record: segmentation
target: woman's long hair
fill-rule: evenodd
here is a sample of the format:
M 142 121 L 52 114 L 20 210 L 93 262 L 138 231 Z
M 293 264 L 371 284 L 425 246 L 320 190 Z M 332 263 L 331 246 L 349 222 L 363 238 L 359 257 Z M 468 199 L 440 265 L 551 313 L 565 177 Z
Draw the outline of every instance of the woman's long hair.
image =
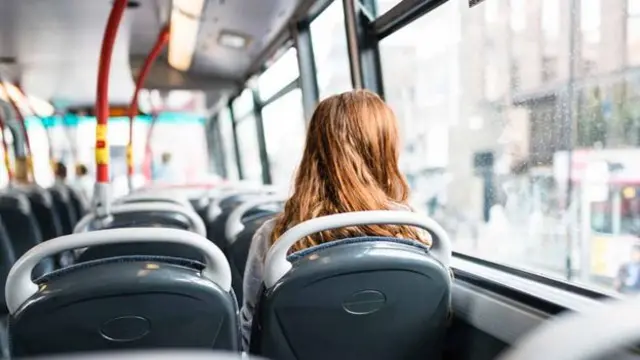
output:
M 294 193 L 286 203 L 284 211 L 277 219 L 271 237 L 272 244 L 288 229 L 309 219 L 332 214 L 370 210 L 396 210 L 408 207 L 409 186 L 398 168 L 399 146 L 399 137 L 396 118 L 391 109 L 374 93 L 363 90 L 355 90 L 330 97 L 319 103 L 310 121 L 304 152 L 294 183 Z M 360 236 L 400 237 L 429 243 L 423 233 L 412 227 L 383 225 L 349 227 L 326 231 L 303 238 L 293 246 L 291 250 L 296 251 L 329 241 Z

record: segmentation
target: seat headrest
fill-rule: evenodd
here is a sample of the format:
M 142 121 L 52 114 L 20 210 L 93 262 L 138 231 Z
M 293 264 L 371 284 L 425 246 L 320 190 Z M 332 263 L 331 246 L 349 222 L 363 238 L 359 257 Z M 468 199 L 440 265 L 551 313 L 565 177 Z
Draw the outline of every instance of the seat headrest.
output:
M 31 209 L 30 203 L 27 198 L 24 194 L 12 193 L 14 194 L 4 194 L 0 195 L 0 207 L 5 208 L 9 208 L 17 210 L 22 213 L 26 214 L 30 213 Z
M 293 253 L 286 257 L 288 261 L 293 262 L 297 261 L 307 256 L 317 252 L 338 246 L 361 243 L 385 242 L 389 243 L 390 242 L 410 246 L 418 250 L 428 253 L 429 251 L 429 247 L 417 241 L 400 238 L 382 237 L 376 236 L 365 236 L 361 237 L 350 238 L 332 241 L 324 243 L 305 249 Z
M 199 271 L 203 270 L 205 266 L 200 262 L 188 259 L 165 256 L 139 255 L 133 255 L 129 256 L 125 256 L 92 260 L 73 265 L 65 268 L 56 270 L 40 277 L 33 282 L 39 285 L 44 284 L 62 276 L 84 269 L 107 264 L 115 263 L 138 262 L 161 262 L 186 267 Z

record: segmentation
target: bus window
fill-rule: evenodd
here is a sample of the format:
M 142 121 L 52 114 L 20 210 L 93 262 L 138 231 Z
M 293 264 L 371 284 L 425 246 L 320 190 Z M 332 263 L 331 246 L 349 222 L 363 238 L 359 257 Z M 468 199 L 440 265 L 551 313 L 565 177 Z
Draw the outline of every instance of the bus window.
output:
M 253 181 L 257 183 L 262 183 L 262 169 L 258 142 L 256 120 L 252 113 L 239 120 L 236 120 L 236 127 L 238 142 L 238 146 L 241 157 L 241 161 L 243 174 L 245 180 Z
M 225 107 L 221 112 L 218 120 L 222 137 L 224 152 L 227 177 L 230 180 L 237 180 L 239 177 L 234 144 L 233 127 L 232 120 L 229 113 L 229 109 Z
M 300 89 L 296 88 L 268 105 L 264 108 L 262 113 L 265 130 L 265 135 L 267 143 L 267 150 L 270 161 L 270 167 L 273 183 L 288 188 L 292 182 L 295 170 L 302 157 L 306 130 L 304 124 L 302 102 L 302 94 Z
M 631 159 L 639 157 L 640 139 L 640 88 L 632 67 L 640 63 L 640 6 L 636 0 L 624 0 L 605 4 L 598 0 L 487 0 L 470 7 L 468 0 L 451 0 L 381 39 L 379 43 L 385 97 L 399 118 L 403 143 L 402 167 L 411 184 L 417 205 L 431 212 L 451 233 L 457 251 L 592 286 L 611 288 L 617 268 L 628 259 L 631 246 L 640 240 L 636 224 L 640 223 L 636 187 L 640 180 L 640 167 Z M 394 0 L 378 0 L 379 15 L 394 5 Z
M 266 101 L 291 82 L 298 78 L 299 74 L 299 70 L 297 58 L 297 52 L 295 48 L 291 47 L 260 75 L 258 79 L 258 85 L 260 100 L 262 101 Z
M 343 12 L 342 1 L 337 0 L 333 0 L 332 4 L 320 14 L 310 25 L 310 29 L 317 74 L 319 93 L 321 99 L 334 94 L 349 90 L 352 88 L 350 71 Z

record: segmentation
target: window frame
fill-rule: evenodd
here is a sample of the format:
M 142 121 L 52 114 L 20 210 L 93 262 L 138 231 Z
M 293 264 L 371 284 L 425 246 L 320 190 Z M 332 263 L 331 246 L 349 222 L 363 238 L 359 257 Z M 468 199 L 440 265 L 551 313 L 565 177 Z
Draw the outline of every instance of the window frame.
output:
M 299 11 L 300 17 L 292 19 L 292 25 L 286 27 L 271 46 L 272 50 L 267 56 L 271 56 L 286 46 L 294 45 L 298 55 L 299 77 L 265 101 L 260 102 L 254 91 L 254 112 L 260 113 L 262 108 L 297 88 L 301 88 L 305 120 L 309 118 L 318 100 L 318 88 L 314 57 L 310 34 L 310 23 L 335 1 L 341 1 L 344 13 L 351 75 L 354 88 L 366 88 L 378 93 L 384 98 L 384 89 L 380 59 L 379 42 L 446 3 L 451 0 L 402 0 L 383 14 L 376 14 L 376 0 L 318 0 L 306 5 L 306 9 Z M 527 269 L 521 269 L 514 266 L 467 254 L 454 252 L 454 258 L 465 262 L 480 265 L 508 276 L 534 281 L 554 288 L 558 288 L 583 297 L 597 299 L 616 296 L 579 284 Z M 252 76 L 258 75 L 265 69 L 264 64 L 271 59 L 263 57 L 254 67 L 261 70 L 251 72 Z M 453 264 L 454 272 L 465 272 Z M 573 74 L 576 61 L 570 67 Z M 240 94 L 236 93 L 228 105 Z M 578 53 L 577 49 L 571 49 L 572 54 Z M 497 286 L 509 287 L 504 283 Z M 263 131 L 259 136 L 265 136 Z

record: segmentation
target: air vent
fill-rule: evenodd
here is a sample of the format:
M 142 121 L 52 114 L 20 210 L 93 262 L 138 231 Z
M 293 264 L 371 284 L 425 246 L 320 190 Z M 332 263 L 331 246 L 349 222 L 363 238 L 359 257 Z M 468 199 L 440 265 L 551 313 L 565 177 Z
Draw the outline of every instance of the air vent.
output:
M 250 37 L 239 33 L 223 30 L 220 34 L 218 41 L 220 45 L 230 48 L 237 49 L 243 49 L 247 47 L 250 42 Z

